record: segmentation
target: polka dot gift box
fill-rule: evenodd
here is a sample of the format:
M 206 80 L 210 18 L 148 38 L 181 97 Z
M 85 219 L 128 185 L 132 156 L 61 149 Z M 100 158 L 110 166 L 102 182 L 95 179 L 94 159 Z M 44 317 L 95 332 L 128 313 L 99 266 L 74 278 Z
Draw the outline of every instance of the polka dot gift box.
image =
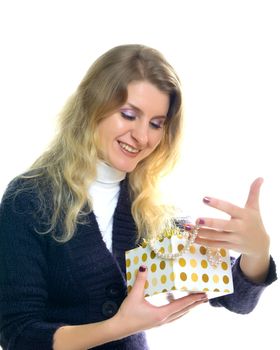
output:
M 214 252 L 203 246 L 193 243 L 189 236 L 182 235 L 181 232 L 173 233 L 160 238 L 151 244 L 146 242 L 139 247 L 126 252 L 126 273 L 128 292 L 130 291 L 133 285 L 140 266 L 145 265 L 148 270 L 148 275 L 145 286 L 145 297 L 151 302 L 155 304 L 161 305 L 167 302 L 167 296 L 174 298 L 178 298 L 190 293 L 197 292 L 206 292 L 209 298 L 217 297 L 226 294 L 233 293 L 233 288 L 230 259 L 228 251 L 224 249 L 220 249 Z M 219 260 L 215 260 L 215 253 Z

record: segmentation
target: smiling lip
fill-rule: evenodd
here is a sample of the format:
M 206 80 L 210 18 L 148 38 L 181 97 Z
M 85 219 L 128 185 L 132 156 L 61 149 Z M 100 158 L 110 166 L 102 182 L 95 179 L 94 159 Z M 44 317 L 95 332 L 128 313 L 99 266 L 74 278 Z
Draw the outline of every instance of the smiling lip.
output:
M 125 144 L 129 146 L 134 149 L 135 149 L 135 148 L 123 142 L 119 141 L 118 141 L 121 151 L 127 156 L 134 158 L 135 157 L 140 153 L 140 149 L 138 152 L 134 153 L 130 152 L 122 147 L 120 144 L 120 143 Z

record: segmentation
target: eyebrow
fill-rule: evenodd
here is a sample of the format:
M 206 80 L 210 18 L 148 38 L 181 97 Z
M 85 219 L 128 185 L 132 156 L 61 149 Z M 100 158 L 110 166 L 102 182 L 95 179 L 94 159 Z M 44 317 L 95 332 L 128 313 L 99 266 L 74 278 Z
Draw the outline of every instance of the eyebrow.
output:
M 143 111 L 138 107 L 129 102 L 127 102 L 126 105 L 128 105 L 135 110 L 141 113 L 142 115 L 143 113 Z M 155 118 L 161 118 L 166 119 L 167 117 L 167 115 L 159 115 L 157 116 L 152 117 Z

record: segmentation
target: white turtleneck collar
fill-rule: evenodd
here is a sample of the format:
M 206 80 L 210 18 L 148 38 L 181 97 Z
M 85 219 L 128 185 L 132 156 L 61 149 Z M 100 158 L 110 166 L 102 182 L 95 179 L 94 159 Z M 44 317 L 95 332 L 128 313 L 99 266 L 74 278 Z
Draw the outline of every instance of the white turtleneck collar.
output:
M 126 173 L 117 169 L 114 168 L 103 161 L 101 160 L 97 160 L 96 173 L 96 177 L 95 181 L 99 182 L 100 183 L 105 183 L 109 184 L 118 183 L 125 179 L 126 175 Z
M 96 177 L 92 184 L 90 185 L 89 190 L 89 195 L 91 198 L 93 206 L 93 210 L 95 215 L 104 241 L 108 249 L 112 252 L 112 233 L 113 217 L 115 209 L 117 204 L 120 188 L 120 182 L 125 179 L 126 173 L 118 170 L 107 164 L 103 161 L 99 160 L 98 159 L 96 167 Z

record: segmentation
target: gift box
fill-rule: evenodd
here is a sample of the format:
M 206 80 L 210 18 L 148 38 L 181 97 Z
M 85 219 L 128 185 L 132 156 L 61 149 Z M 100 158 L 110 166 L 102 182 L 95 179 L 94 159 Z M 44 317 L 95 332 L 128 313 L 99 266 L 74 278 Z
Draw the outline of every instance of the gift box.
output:
M 140 266 L 145 265 L 148 271 L 148 275 L 145 285 L 145 296 L 150 302 L 160 305 L 166 303 L 168 299 L 172 298 L 176 299 L 191 293 L 201 292 L 205 292 L 209 299 L 227 294 L 233 293 L 233 287 L 231 267 L 229 252 L 225 249 L 221 249 L 214 251 L 204 246 L 199 245 L 190 240 L 189 233 L 187 233 L 188 237 L 181 234 L 183 230 L 179 230 L 179 234 L 174 232 L 166 234 L 156 239 L 153 243 L 146 241 L 139 247 L 126 252 L 126 273 L 128 292 L 130 291 L 133 285 Z

